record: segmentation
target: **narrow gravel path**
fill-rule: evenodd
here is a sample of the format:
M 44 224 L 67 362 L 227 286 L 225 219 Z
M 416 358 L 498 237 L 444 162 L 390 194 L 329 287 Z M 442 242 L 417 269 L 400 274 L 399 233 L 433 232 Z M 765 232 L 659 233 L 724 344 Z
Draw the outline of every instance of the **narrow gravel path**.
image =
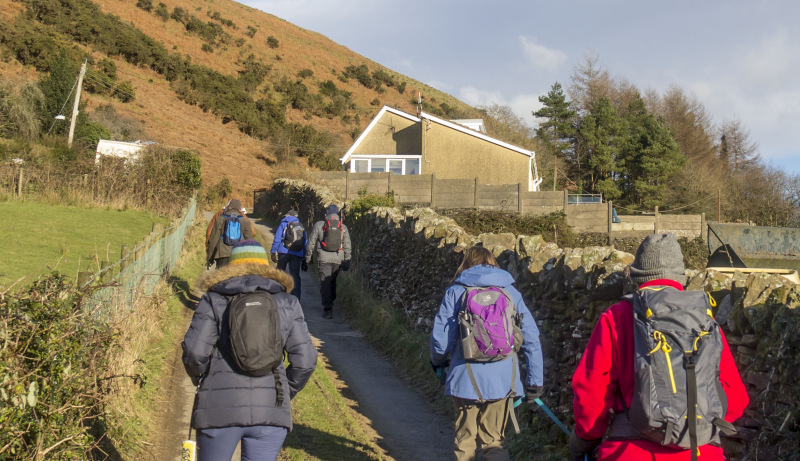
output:
M 384 359 L 368 342 L 362 334 L 352 329 L 347 321 L 341 318 L 334 308 L 334 319 L 323 319 L 319 283 L 311 271 L 301 273 L 301 302 L 310 333 L 321 341 L 320 352 L 326 356 L 333 367 L 352 392 L 359 405 L 358 411 L 371 420 L 373 429 L 383 438 L 379 442 L 393 458 L 401 461 L 410 460 L 443 460 L 452 457 L 453 434 L 452 422 L 431 412 L 425 400 L 399 376 L 394 366 Z M 257 222 L 256 226 L 262 232 L 272 235 L 273 230 L 262 222 Z
M 341 380 L 347 385 L 358 404 L 357 411 L 370 420 L 372 427 L 379 435 L 378 443 L 388 451 L 390 457 L 398 461 L 437 460 L 450 459 L 452 455 L 453 434 L 452 422 L 432 412 L 423 398 L 400 377 L 394 367 L 381 356 L 360 333 L 352 329 L 347 321 L 341 318 L 334 309 L 334 319 L 323 319 L 318 281 L 311 271 L 301 273 L 302 283 L 301 301 L 310 333 L 320 341 L 320 352 L 326 356 Z M 169 434 L 164 434 L 165 441 L 176 448 L 186 436 L 194 389 L 183 371 L 179 351 L 170 359 L 175 369 L 168 394 L 172 403 L 169 417 L 175 424 Z M 263 221 L 254 221 L 257 230 L 270 238 L 273 230 Z M 238 450 L 232 461 L 239 461 Z M 212 213 L 206 213 L 206 219 L 210 219 Z

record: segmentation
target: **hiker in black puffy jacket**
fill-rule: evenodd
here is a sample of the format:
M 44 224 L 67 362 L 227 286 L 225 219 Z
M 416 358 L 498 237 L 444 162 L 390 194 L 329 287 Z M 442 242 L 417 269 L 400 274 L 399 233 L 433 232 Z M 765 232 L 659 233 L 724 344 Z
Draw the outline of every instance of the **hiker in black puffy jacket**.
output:
M 299 301 L 287 292 L 294 286 L 291 276 L 268 265 L 267 252 L 257 241 L 247 240 L 233 246 L 228 266 L 206 273 L 198 282 L 205 292 L 198 304 L 182 344 L 185 369 L 195 385 L 200 384 L 192 416 L 192 426 L 197 429 L 199 461 L 230 460 L 238 443 L 242 440 L 242 460 L 275 460 L 286 436 L 292 427 L 290 400 L 304 387 L 316 366 L 317 352 L 311 340 Z M 230 296 L 264 289 L 272 294 L 279 310 L 281 333 L 288 366 L 280 365 L 277 371 L 258 378 L 239 373 L 232 365 L 227 343 L 226 314 Z
M 340 270 L 345 271 L 349 270 L 351 258 L 351 243 L 348 228 L 341 222 L 338 206 L 331 205 L 326 208 L 326 218 L 315 223 L 308 238 L 303 269 L 305 272 L 312 260 L 312 256 L 316 255 L 319 272 L 322 303 L 323 310 L 322 317 L 332 319 L 333 304 L 336 297 L 336 281 Z M 331 232 L 326 230 L 329 226 L 334 233 L 338 230 L 340 237 L 338 244 L 333 244 L 327 241 Z

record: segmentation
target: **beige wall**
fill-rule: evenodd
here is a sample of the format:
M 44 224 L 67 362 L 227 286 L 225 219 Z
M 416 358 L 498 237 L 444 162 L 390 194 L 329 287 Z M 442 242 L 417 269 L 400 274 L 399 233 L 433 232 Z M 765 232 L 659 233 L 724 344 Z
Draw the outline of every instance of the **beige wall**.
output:
M 386 112 L 354 152 L 353 155 L 421 155 L 421 145 L 420 124 L 406 118 L 398 116 L 390 112 Z
M 436 174 L 437 179 L 477 178 L 480 184 L 504 184 L 523 183 L 523 187 L 527 190 L 529 177 L 528 170 L 530 157 L 476 137 L 470 136 L 446 126 L 430 123 L 430 129 L 424 130 L 423 147 L 424 152 L 421 169 L 422 174 Z M 427 127 L 427 120 L 422 123 Z

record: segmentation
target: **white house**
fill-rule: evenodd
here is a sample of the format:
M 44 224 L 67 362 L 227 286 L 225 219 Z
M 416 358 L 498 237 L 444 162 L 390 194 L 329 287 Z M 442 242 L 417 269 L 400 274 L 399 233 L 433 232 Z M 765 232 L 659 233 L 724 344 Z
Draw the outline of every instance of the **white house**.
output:
M 150 141 L 144 141 L 126 142 L 100 139 L 96 151 L 96 163 L 99 163 L 100 157 L 103 156 L 110 156 L 136 160 L 141 149 L 155 142 Z

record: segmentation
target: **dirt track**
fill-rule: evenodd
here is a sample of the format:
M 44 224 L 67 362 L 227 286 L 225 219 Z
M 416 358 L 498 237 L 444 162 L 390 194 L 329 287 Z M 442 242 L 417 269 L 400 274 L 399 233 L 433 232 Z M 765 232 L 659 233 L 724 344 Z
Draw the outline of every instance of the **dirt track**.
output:
M 398 376 L 393 366 L 385 360 L 371 347 L 362 334 L 351 329 L 348 323 L 335 313 L 333 320 L 322 319 L 319 286 L 311 271 L 302 274 L 302 288 L 301 301 L 309 329 L 319 346 L 320 353 L 325 355 L 358 403 L 358 409 L 377 434 L 376 443 L 386 450 L 391 458 L 398 460 L 419 460 L 446 459 L 452 456 L 453 435 L 451 422 L 431 412 L 425 401 Z M 179 445 L 187 437 L 194 388 L 185 373 L 181 361 L 180 338 L 176 338 L 174 352 L 168 359 L 172 368 L 169 382 L 161 394 L 164 400 L 160 436 L 153 451 L 158 460 L 180 460 Z M 257 229 L 271 238 L 272 230 L 263 222 L 256 222 Z M 192 310 L 187 309 L 185 320 L 187 329 Z M 238 450 L 233 459 L 239 460 Z

